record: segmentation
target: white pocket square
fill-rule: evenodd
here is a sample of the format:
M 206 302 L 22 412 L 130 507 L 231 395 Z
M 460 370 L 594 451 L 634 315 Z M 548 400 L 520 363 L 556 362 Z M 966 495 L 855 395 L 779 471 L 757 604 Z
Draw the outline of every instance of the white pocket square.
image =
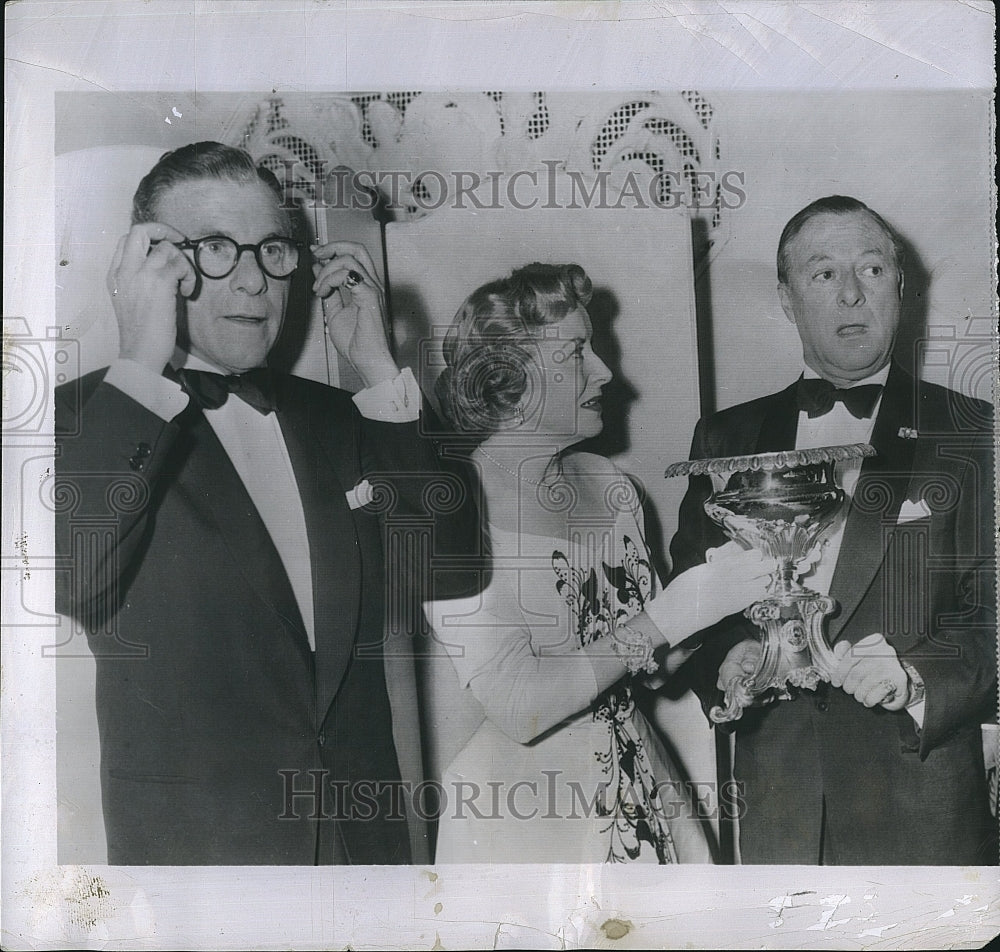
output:
M 897 519 L 897 524 L 901 524 L 930 517 L 932 513 L 930 508 L 923 498 L 916 501 L 904 500 Z
M 351 510 L 361 508 L 370 503 L 374 499 L 374 494 L 371 486 L 366 478 L 360 482 L 352 489 L 345 494 L 348 505 Z

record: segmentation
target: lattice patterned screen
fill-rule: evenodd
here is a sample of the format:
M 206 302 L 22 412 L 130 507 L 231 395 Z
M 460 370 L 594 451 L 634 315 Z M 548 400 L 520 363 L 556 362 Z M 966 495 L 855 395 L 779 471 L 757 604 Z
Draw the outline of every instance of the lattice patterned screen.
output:
M 667 93 L 432 92 L 409 91 L 272 97 L 260 103 L 253 114 L 232 120 L 224 140 L 247 148 L 258 161 L 275 171 L 305 201 L 316 198 L 318 179 L 337 168 L 378 173 L 399 172 L 395 201 L 380 210 L 386 220 L 405 220 L 425 215 L 429 196 L 425 173 L 464 170 L 479 175 L 541 169 L 553 162 L 561 169 L 590 173 L 603 171 L 657 173 L 658 200 L 665 204 L 684 203 L 713 230 L 720 225 L 724 208 L 717 174 L 721 151 L 712 106 L 699 92 L 690 90 Z M 701 178 L 702 189 L 708 181 L 709 197 L 694 208 L 688 197 L 698 192 L 697 173 L 712 173 Z M 388 190 L 383 186 L 383 201 L 389 201 Z

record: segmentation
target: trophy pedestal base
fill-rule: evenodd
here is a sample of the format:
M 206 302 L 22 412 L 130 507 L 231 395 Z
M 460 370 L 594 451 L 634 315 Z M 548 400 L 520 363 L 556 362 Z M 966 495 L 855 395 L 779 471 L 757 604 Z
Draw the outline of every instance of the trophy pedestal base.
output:
M 827 644 L 823 632 L 825 616 L 835 609 L 833 599 L 805 589 L 769 597 L 753 604 L 745 614 L 763 633 L 761 657 L 753 674 L 733 677 L 726 687 L 723 705 L 712 707 L 709 716 L 714 723 L 724 723 L 739 719 L 746 707 L 772 700 L 791 699 L 789 688 L 815 690 L 820 681 L 828 681 L 837 659 Z

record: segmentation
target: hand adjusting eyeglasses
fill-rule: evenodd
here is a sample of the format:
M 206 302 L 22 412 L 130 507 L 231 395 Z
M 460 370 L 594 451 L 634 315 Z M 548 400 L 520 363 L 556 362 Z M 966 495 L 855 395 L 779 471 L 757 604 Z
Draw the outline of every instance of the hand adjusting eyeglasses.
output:
M 234 271 L 242 254 L 246 251 L 252 251 L 256 261 L 262 272 L 271 278 L 280 279 L 289 277 L 296 269 L 303 244 L 290 238 L 278 236 L 267 238 L 256 244 L 240 244 L 227 236 L 211 235 L 195 240 L 187 239 L 172 243 L 181 250 L 193 250 L 195 267 L 203 277 L 214 279 L 225 278 Z M 154 240 L 151 244 L 158 244 L 160 240 Z

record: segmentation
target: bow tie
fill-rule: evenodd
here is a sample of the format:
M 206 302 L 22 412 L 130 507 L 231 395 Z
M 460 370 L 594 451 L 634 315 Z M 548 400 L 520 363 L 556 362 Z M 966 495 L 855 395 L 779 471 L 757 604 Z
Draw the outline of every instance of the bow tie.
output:
M 883 387 L 877 384 L 867 384 L 844 389 L 838 388 L 828 381 L 821 379 L 807 379 L 803 378 L 798 381 L 796 393 L 798 409 L 807 413 L 810 418 L 822 416 L 832 410 L 836 402 L 842 402 L 851 414 L 858 419 L 870 417 Z
M 241 374 L 225 376 L 211 372 L 187 369 L 178 370 L 177 375 L 182 387 L 196 403 L 204 409 L 215 409 L 222 406 L 231 394 L 237 396 L 265 416 L 276 409 L 273 382 L 269 368 L 257 368 Z

